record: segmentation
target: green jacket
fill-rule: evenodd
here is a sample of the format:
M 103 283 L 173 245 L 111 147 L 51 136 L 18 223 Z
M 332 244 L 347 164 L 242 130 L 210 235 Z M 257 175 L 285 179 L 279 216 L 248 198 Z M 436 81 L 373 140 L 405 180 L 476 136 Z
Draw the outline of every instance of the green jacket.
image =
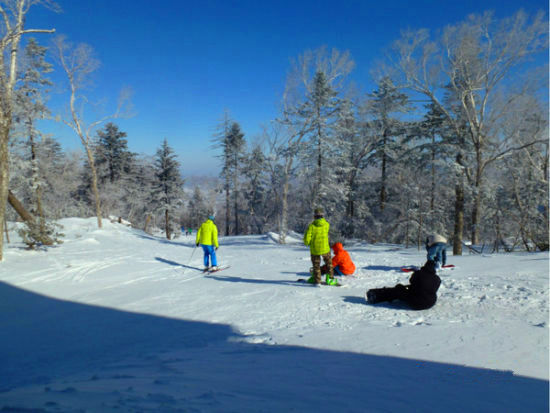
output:
M 313 221 L 309 226 L 307 230 L 304 235 L 304 244 L 310 247 L 310 251 L 311 255 L 324 255 L 330 252 L 330 248 L 328 236 L 329 232 L 330 224 L 323 218 L 318 218 Z
M 197 232 L 196 239 L 196 243 L 207 245 L 212 245 L 217 248 L 218 246 L 218 231 L 216 226 L 212 220 L 208 219 L 201 225 Z

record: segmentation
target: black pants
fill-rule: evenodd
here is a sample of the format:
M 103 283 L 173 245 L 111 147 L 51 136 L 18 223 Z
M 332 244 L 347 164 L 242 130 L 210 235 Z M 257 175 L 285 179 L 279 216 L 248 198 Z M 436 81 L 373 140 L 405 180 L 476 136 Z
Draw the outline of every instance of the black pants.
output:
M 375 299 L 374 303 L 385 302 L 390 302 L 397 299 L 408 302 L 409 298 L 409 291 L 407 287 L 401 284 L 398 284 L 394 287 L 388 287 L 380 288 L 369 290 L 375 292 Z
M 414 310 L 422 310 L 430 308 L 434 306 L 437 299 L 435 294 L 421 294 L 412 292 L 409 286 L 405 286 L 401 284 L 398 284 L 394 287 L 387 287 L 368 290 L 370 291 L 374 291 L 375 295 L 375 299 L 373 303 L 374 304 L 382 302 L 390 302 L 394 300 L 400 300 L 406 303 Z

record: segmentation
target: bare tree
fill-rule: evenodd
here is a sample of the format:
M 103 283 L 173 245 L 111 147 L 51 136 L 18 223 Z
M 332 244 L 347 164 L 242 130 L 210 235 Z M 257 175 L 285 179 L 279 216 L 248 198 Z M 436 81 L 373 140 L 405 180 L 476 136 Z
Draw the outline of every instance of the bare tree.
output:
M 522 96 L 533 93 L 532 89 L 515 90 L 509 86 L 517 76 L 516 69 L 524 73 L 527 69 L 520 66 L 529 57 L 548 48 L 547 23 L 542 12 L 530 19 L 524 12 L 520 11 L 511 17 L 497 21 L 490 12 L 481 16 L 471 15 L 466 21 L 445 28 L 439 37 L 433 38 L 426 29 L 404 32 L 395 45 L 396 59 L 390 65 L 403 80 L 402 86 L 428 97 L 435 106 L 442 111 L 454 129 L 457 139 L 457 158 L 456 167 L 461 170 L 472 187 L 474 196 L 471 223 L 472 242 L 477 244 L 483 192 L 484 176 L 488 165 L 521 148 L 537 142 L 518 143 L 511 139 L 503 139 L 497 127 L 500 117 Z M 446 92 L 450 93 L 457 104 L 453 106 L 446 105 L 442 97 Z M 455 249 L 462 243 L 462 234 L 455 233 Z M 463 206 L 462 200 L 457 198 L 457 206 Z M 456 211 L 456 216 L 460 217 L 463 211 Z M 464 192 L 459 190 L 457 196 Z
M 9 174 L 9 152 L 8 147 L 12 123 L 14 90 L 16 86 L 17 76 L 19 46 L 23 35 L 31 33 L 53 33 L 55 30 L 33 29 L 24 29 L 25 18 L 31 6 L 41 4 L 54 10 L 58 7 L 52 0 L 2 0 L 0 3 L 0 13 L 2 24 L 0 28 L 1 37 L 0 42 L 0 167 L 0 228 L 4 228 L 6 206 L 8 198 Z M 3 237 L 0 237 L 0 262 L 3 257 Z
M 70 90 L 70 98 L 69 103 L 70 119 L 63 119 L 63 123 L 75 131 L 84 147 L 90 168 L 92 181 L 92 190 L 95 201 L 95 208 L 97 217 L 98 227 L 102 228 L 102 217 L 100 197 L 98 187 L 98 180 L 92 145 L 92 135 L 98 126 L 108 120 L 120 117 L 130 98 L 130 91 L 126 89 L 121 92 L 116 110 L 113 114 L 105 116 L 86 125 L 83 113 L 87 98 L 81 94 L 87 85 L 91 74 L 99 68 L 100 62 L 94 55 L 92 47 L 86 44 L 82 43 L 75 46 L 69 43 L 64 36 L 58 36 L 54 42 L 57 52 L 57 57 L 68 78 Z

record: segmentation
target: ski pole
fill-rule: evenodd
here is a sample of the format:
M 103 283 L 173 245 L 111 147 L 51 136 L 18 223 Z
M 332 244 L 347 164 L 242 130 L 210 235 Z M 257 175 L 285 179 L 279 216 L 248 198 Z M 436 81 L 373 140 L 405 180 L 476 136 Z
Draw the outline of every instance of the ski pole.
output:
M 185 274 L 186 269 L 188 268 L 192 260 L 194 254 L 197 248 L 197 245 L 194 246 L 196 247 L 194 247 L 191 255 L 186 266 L 185 267 L 182 273 L 182 275 Z

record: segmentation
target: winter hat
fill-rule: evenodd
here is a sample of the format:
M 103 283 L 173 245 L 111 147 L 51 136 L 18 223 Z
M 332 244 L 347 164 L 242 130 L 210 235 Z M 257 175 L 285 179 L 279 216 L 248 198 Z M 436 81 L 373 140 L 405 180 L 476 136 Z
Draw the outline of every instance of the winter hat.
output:
M 322 217 L 324 214 L 323 209 L 319 207 L 316 207 L 314 211 L 314 215 L 317 216 Z
M 211 214 L 211 215 L 208 216 L 208 219 L 213 220 L 215 219 L 215 216 Z

